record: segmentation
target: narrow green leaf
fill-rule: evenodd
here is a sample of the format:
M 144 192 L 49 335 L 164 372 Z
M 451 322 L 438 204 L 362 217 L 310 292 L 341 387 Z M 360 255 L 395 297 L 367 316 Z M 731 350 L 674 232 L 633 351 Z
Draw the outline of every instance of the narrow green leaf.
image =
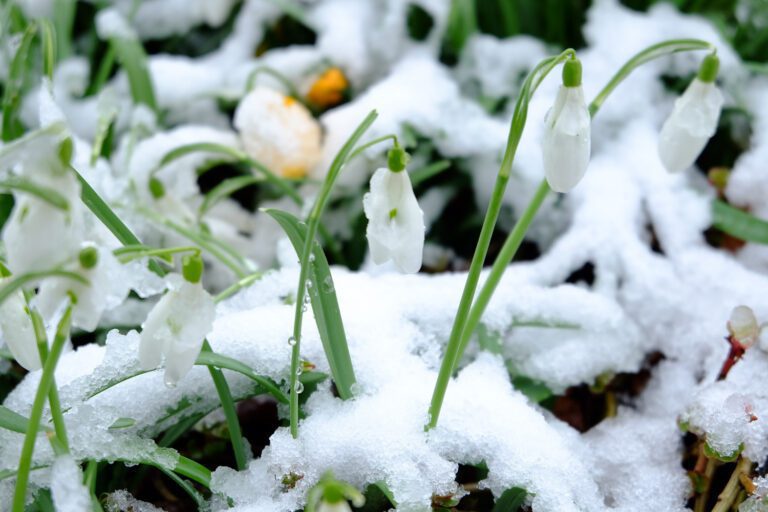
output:
M 86 285 L 90 284 L 88 280 L 78 273 L 58 269 L 45 271 L 27 273 L 10 277 L 0 289 L 0 304 L 6 300 L 9 296 L 26 285 L 48 277 L 61 277 L 77 281 Z
M 247 165 L 259 173 L 269 182 L 279 189 L 289 197 L 297 204 L 301 205 L 303 201 L 301 197 L 291 185 L 289 181 L 284 179 L 277 175 L 264 165 L 252 159 L 242 152 L 234 148 L 222 144 L 207 142 L 201 142 L 199 143 L 193 143 L 177 147 L 167 153 L 160 162 L 158 169 L 188 154 L 198 152 L 204 152 L 216 154 L 224 156 L 234 161 Z
M 140 103 L 147 106 L 156 112 L 158 111 L 153 84 L 149 72 L 145 50 L 138 39 L 123 37 L 114 37 L 110 39 L 110 45 L 114 50 L 117 59 L 127 74 L 132 97 L 135 103 Z
M 172 480 L 194 500 L 197 506 L 198 510 L 205 510 L 205 501 L 201 494 L 185 480 L 172 471 L 170 471 L 164 468 L 158 468 L 169 478 Z
M 196 462 L 183 456 L 179 456 L 179 460 L 174 470 L 178 474 L 185 476 L 205 486 L 206 488 L 210 488 L 211 473 L 207 468 Z
M 46 19 L 42 19 L 39 21 L 41 30 L 41 39 L 44 74 L 52 81 L 55 67 L 57 61 L 56 32 L 52 23 Z
M 72 34 L 75 17 L 76 4 L 76 0 L 54 0 L 53 5 L 53 21 L 55 30 L 57 51 L 60 59 L 67 58 L 71 52 L 70 46 L 73 39 Z
M 512 378 L 512 382 L 514 387 L 529 398 L 533 403 L 541 403 L 555 394 L 543 383 L 525 376 L 519 375 Z
M 100 95 L 97 106 L 98 114 L 97 125 L 91 152 L 90 162 L 91 166 L 95 165 L 100 155 L 103 154 L 104 145 L 108 138 L 112 126 L 118 114 L 117 104 L 111 89 L 107 89 Z
M 310 270 L 310 278 L 312 285 L 309 295 L 311 300 L 317 326 L 330 367 L 334 382 L 342 399 L 347 399 L 353 396 L 352 387 L 355 383 L 355 377 L 334 285 L 329 266 L 323 250 L 319 245 L 315 243 L 312 252 L 315 258 Z M 304 246 L 307 228 L 292 214 L 278 210 L 270 209 L 265 212 L 273 217 L 283 229 L 298 254 L 300 254 Z
M 125 417 L 121 417 L 114 421 L 112 425 L 108 428 L 111 430 L 123 429 L 132 427 L 136 424 L 136 420 L 132 418 Z
M 27 418 L 4 406 L 0 405 L 0 428 L 1 428 L 22 434 L 25 434 L 28 428 L 28 420 Z
M 51 188 L 39 185 L 33 181 L 22 177 L 10 177 L 4 180 L 0 180 L 0 190 L 7 191 L 18 191 L 28 193 L 49 204 L 57 208 L 64 210 L 68 210 L 69 206 L 67 199 L 57 191 Z
M 201 352 L 195 364 L 200 365 L 212 366 L 231 370 L 246 376 L 261 386 L 264 390 L 270 394 L 281 403 L 288 403 L 288 398 L 275 382 L 266 377 L 259 375 L 251 368 L 245 364 L 232 358 L 213 352 Z
M 2 124 L 0 137 L 5 142 L 15 139 L 23 133 L 23 129 L 18 118 L 18 111 L 21 105 L 22 93 L 26 72 L 29 65 L 29 52 L 37 30 L 36 23 L 30 23 L 25 30 L 15 54 L 11 61 L 7 78 L 4 84 L 4 90 L 2 104 Z
M 413 188 L 417 186 L 428 179 L 450 168 L 451 164 L 450 160 L 441 160 L 436 162 L 435 162 L 409 173 Z
M 223 181 L 217 185 L 207 193 L 199 209 L 198 216 L 202 217 L 206 213 L 221 200 L 231 195 L 241 189 L 251 185 L 261 183 L 263 179 L 252 176 L 237 176 Z
M 728 234 L 745 241 L 763 244 L 768 244 L 768 221 L 760 219 L 746 212 L 732 206 L 720 200 L 713 200 L 712 207 L 713 226 Z
M 497 499 L 492 512 L 516 512 L 521 506 L 524 503 L 527 493 L 525 489 L 518 487 L 513 487 L 506 490 Z

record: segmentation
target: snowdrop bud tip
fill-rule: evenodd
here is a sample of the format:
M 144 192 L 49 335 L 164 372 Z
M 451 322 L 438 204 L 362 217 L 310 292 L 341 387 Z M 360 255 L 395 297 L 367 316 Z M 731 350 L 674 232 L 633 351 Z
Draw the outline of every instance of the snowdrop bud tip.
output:
M 73 147 L 73 142 L 70 137 L 66 137 L 59 145 L 59 157 L 62 165 L 67 166 L 70 164 L 72 157 L 74 148 Z
M 398 145 L 397 145 L 388 151 L 388 167 L 391 171 L 395 172 L 399 172 L 403 171 L 406 167 L 410 159 L 410 155 L 402 148 Z
M 701 81 L 705 83 L 711 83 L 716 80 L 719 69 L 719 59 L 715 53 L 711 53 L 704 58 L 700 66 L 697 77 Z
M 192 255 L 187 255 L 182 258 L 182 273 L 186 281 L 192 283 L 196 283 L 200 281 L 203 271 L 203 260 L 199 254 Z
M 85 248 L 81 250 L 78 256 L 79 262 L 82 267 L 86 269 L 90 269 L 95 267 L 97 265 L 99 256 L 98 251 L 95 247 L 91 246 Z
M 577 87 L 581 85 L 582 81 L 582 66 L 580 60 L 574 57 L 573 59 L 566 61 L 563 67 L 562 77 L 563 85 L 567 87 Z
M 149 181 L 149 189 L 154 199 L 159 199 L 165 196 L 165 188 L 161 180 L 155 177 L 151 177 Z

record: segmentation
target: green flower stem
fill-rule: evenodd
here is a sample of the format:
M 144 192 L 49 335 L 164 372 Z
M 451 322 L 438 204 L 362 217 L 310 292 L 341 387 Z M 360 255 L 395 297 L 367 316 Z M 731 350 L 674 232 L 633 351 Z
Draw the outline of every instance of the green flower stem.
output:
M 477 326 L 507 266 L 514 256 L 519 248 L 531 223 L 545 199 L 551 190 L 546 180 L 542 180 L 530 202 L 508 236 L 491 269 L 488 278 L 478 293 L 467 318 L 461 338 L 460 346 L 452 371 L 454 371 L 462 354 L 464 353 L 472 334 Z
M 208 369 L 220 399 L 227 424 L 238 471 L 246 468 L 248 462 L 248 458 L 237 414 L 236 406 L 232 398 L 228 384 L 222 371 L 214 366 L 208 366 Z M 212 353 L 213 351 L 208 341 L 204 340 L 202 348 L 202 352 Z
M 160 257 L 165 261 L 170 263 L 174 254 L 190 253 L 199 255 L 201 249 L 196 246 L 187 246 L 164 248 L 158 249 L 143 245 L 135 246 L 124 246 L 113 251 L 113 254 L 119 259 L 121 263 L 126 263 L 133 260 L 148 257 Z
M 640 66 L 654 59 L 674 53 L 685 51 L 706 50 L 713 50 L 716 48 L 710 43 L 702 40 L 692 39 L 679 39 L 666 41 L 653 45 L 645 49 L 638 53 L 625 63 L 594 99 L 589 107 L 589 114 L 593 116 L 617 86 L 633 71 Z
M 62 410 L 54 375 L 51 378 L 51 387 L 49 393 L 49 404 L 52 420 L 54 424 L 55 435 L 65 452 L 69 453 L 69 444 Z M 28 308 L 39 353 L 42 364 L 45 364 L 48 354 L 47 336 L 44 325 L 43 319 L 37 310 L 31 306 L 30 302 L 32 293 L 24 291 L 24 296 L 27 308 Z
M 482 227 L 475 252 L 473 256 L 465 285 L 436 384 L 429 410 L 429 420 L 424 430 L 434 428 L 437 424 L 441 407 L 454 366 L 458 360 L 461 338 L 474 296 L 493 232 L 502 204 L 505 191 L 510 175 L 515 153 L 523 132 L 527 115 L 528 105 L 533 94 L 547 74 L 560 63 L 575 56 L 574 51 L 569 49 L 557 56 L 544 59 L 528 75 L 524 83 L 517 101 L 512 120 L 506 149 Z
M 144 208 L 140 208 L 139 212 L 156 225 L 164 226 L 191 241 L 213 256 L 230 269 L 238 279 L 242 279 L 248 275 L 247 264 L 244 257 L 231 248 L 227 246 L 222 242 L 202 233 L 176 223 L 149 210 Z
M 265 275 L 265 272 L 257 271 L 243 278 L 224 290 L 214 297 L 215 302 L 218 303 L 234 295 L 242 289 L 247 287 L 259 280 Z
M 447 386 L 465 348 L 507 266 L 514 256 L 521 243 L 530 224 L 550 189 L 547 182 L 543 179 L 530 203 L 525 210 L 510 233 L 471 309 L 468 303 L 472 296 L 467 301 L 466 307 L 462 309 L 467 293 L 467 284 L 465 291 L 438 377 L 430 408 L 430 419 L 426 429 L 435 428 Z M 591 117 L 595 116 L 602 104 L 616 87 L 637 67 L 659 57 L 682 51 L 712 49 L 712 44 L 699 40 L 670 40 L 652 46 L 640 52 L 630 59 L 611 79 L 595 98 L 588 108 Z M 513 132 L 518 131 L 515 147 L 524 126 L 525 118 L 516 123 L 518 108 L 516 108 L 509 140 L 513 140 Z M 492 210 L 499 186 L 498 178 L 488 213 Z M 473 291 L 480 273 L 481 261 L 474 278 Z M 473 267 L 481 246 L 479 241 L 472 263 Z M 467 283 L 473 278 L 473 268 L 470 267 Z M 488 245 L 481 255 L 484 260 Z M 505 169 L 503 162 L 500 177 Z M 514 159 L 514 147 L 510 156 Z M 511 169 L 511 161 L 507 169 Z M 508 144 L 507 155 L 510 153 Z M 521 96 L 525 91 L 525 84 Z
M 310 259 L 320 219 L 337 177 L 347 160 L 355 145 L 375 120 L 378 115 L 375 110 L 370 112 L 337 154 L 324 181 L 320 191 L 306 222 L 307 230 L 304 245 L 300 259 L 301 265 L 296 300 L 293 334 L 294 344 L 292 348 L 290 383 L 290 428 L 291 434 L 295 439 L 298 435 L 299 405 L 299 394 L 297 387 L 299 382 L 297 373 L 300 363 L 300 351 L 301 333 L 306 285 L 311 263 Z
M 363 152 L 369 148 L 375 145 L 388 140 L 392 140 L 394 145 L 397 146 L 398 142 L 397 136 L 393 134 L 389 134 L 376 138 L 357 147 L 349 156 L 346 161 L 349 161 L 355 158 Z
M 13 512 L 24 512 L 27 488 L 33 457 L 34 448 L 40 426 L 46 398 L 53 383 L 54 372 L 65 343 L 68 337 L 72 310 L 71 303 L 66 309 L 58 325 L 50 351 L 43 367 L 40 382 L 33 403 L 29 421 L 29 426 L 25 436 L 18 467 L 17 479 L 15 489 L 12 508 Z

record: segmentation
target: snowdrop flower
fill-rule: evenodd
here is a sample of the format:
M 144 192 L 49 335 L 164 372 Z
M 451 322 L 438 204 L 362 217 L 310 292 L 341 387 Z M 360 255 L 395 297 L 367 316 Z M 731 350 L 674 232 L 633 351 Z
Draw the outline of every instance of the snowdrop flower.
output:
M 544 171 L 550 187 L 557 192 L 567 192 L 576 186 L 583 177 L 587 168 L 590 156 L 590 116 L 585 102 L 581 81 L 582 70 L 580 61 L 575 58 L 565 62 L 563 69 L 563 83 L 559 90 L 554 104 L 545 117 L 545 131 L 542 147 Z
M 0 306 L 0 337 L 20 365 L 29 371 L 42 368 L 41 362 L 31 318 L 22 291 L 17 291 L 8 297 Z M 0 281 L 1 287 L 10 275 L 0 264 L 0 273 L 3 277 Z
M 71 141 L 67 138 L 61 143 L 62 151 L 49 147 L 47 141 L 28 153 L 26 157 L 21 163 L 21 173 L 24 178 L 35 182 L 44 187 L 55 190 L 67 200 L 68 206 L 65 210 L 30 194 L 14 194 L 16 202 L 11 215 L 3 231 L 2 238 L 6 249 L 8 266 L 16 274 L 48 270 L 70 259 L 78 253 L 84 232 L 83 219 L 83 206 L 80 199 L 80 184 L 76 177 L 65 166 L 71 157 Z
M 347 500 L 351 500 L 356 508 L 362 507 L 365 503 L 365 498 L 357 489 L 347 483 L 336 480 L 330 471 L 324 474 L 319 481 L 316 486 L 311 489 L 307 497 L 307 503 L 305 509 L 308 512 L 352 512 L 352 509 Z
M 113 309 L 123 303 L 129 292 L 131 280 L 123 266 L 110 250 L 89 245 L 81 250 L 75 264 L 67 269 L 78 273 L 87 280 L 87 284 L 70 279 L 54 277 L 45 280 L 41 285 L 35 303 L 45 319 L 53 318 L 67 300 L 71 293 L 78 299 L 73 305 L 72 314 L 72 324 L 88 332 L 95 330 L 104 312 Z
M 681 97 L 676 100 L 673 111 L 662 127 L 658 149 L 661 161 L 669 172 L 679 172 L 691 166 L 699 155 L 708 141 L 715 134 L 723 101 L 722 96 L 715 83 L 720 60 L 713 53 L 703 60 L 697 76 L 691 83 Z
M 205 337 L 211 332 L 215 314 L 215 304 L 213 299 L 203 287 L 200 281 L 203 268 L 202 258 L 198 255 L 184 258 L 183 277 L 175 273 L 168 276 L 169 289 L 150 312 L 142 327 L 140 339 L 139 358 L 142 369 L 149 370 L 158 367 L 165 359 L 165 383 L 173 387 L 192 367 L 199 354 Z
M 269 88 L 258 87 L 249 92 L 240 102 L 234 115 L 234 124 L 239 133 L 245 151 L 253 159 L 263 164 L 277 174 L 287 178 L 301 178 L 318 163 L 321 157 L 321 131 L 320 126 L 307 109 L 293 98 L 281 94 Z
M 403 273 L 416 273 L 421 268 L 425 234 L 424 215 L 417 201 L 405 166 L 407 162 L 407 153 L 396 146 L 389 154 L 388 168 L 380 168 L 373 175 L 370 182 L 370 192 L 365 194 L 363 201 L 364 212 L 369 222 L 366 233 L 373 261 L 377 264 L 381 264 L 391 259 Z

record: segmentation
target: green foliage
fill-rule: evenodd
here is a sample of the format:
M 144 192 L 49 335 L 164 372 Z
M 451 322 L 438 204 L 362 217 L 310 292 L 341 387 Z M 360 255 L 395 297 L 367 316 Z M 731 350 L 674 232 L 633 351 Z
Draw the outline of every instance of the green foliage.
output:
M 744 211 L 734 207 L 720 200 L 713 200 L 712 207 L 713 226 L 728 234 L 745 241 L 768 244 L 768 221 L 760 219 Z

